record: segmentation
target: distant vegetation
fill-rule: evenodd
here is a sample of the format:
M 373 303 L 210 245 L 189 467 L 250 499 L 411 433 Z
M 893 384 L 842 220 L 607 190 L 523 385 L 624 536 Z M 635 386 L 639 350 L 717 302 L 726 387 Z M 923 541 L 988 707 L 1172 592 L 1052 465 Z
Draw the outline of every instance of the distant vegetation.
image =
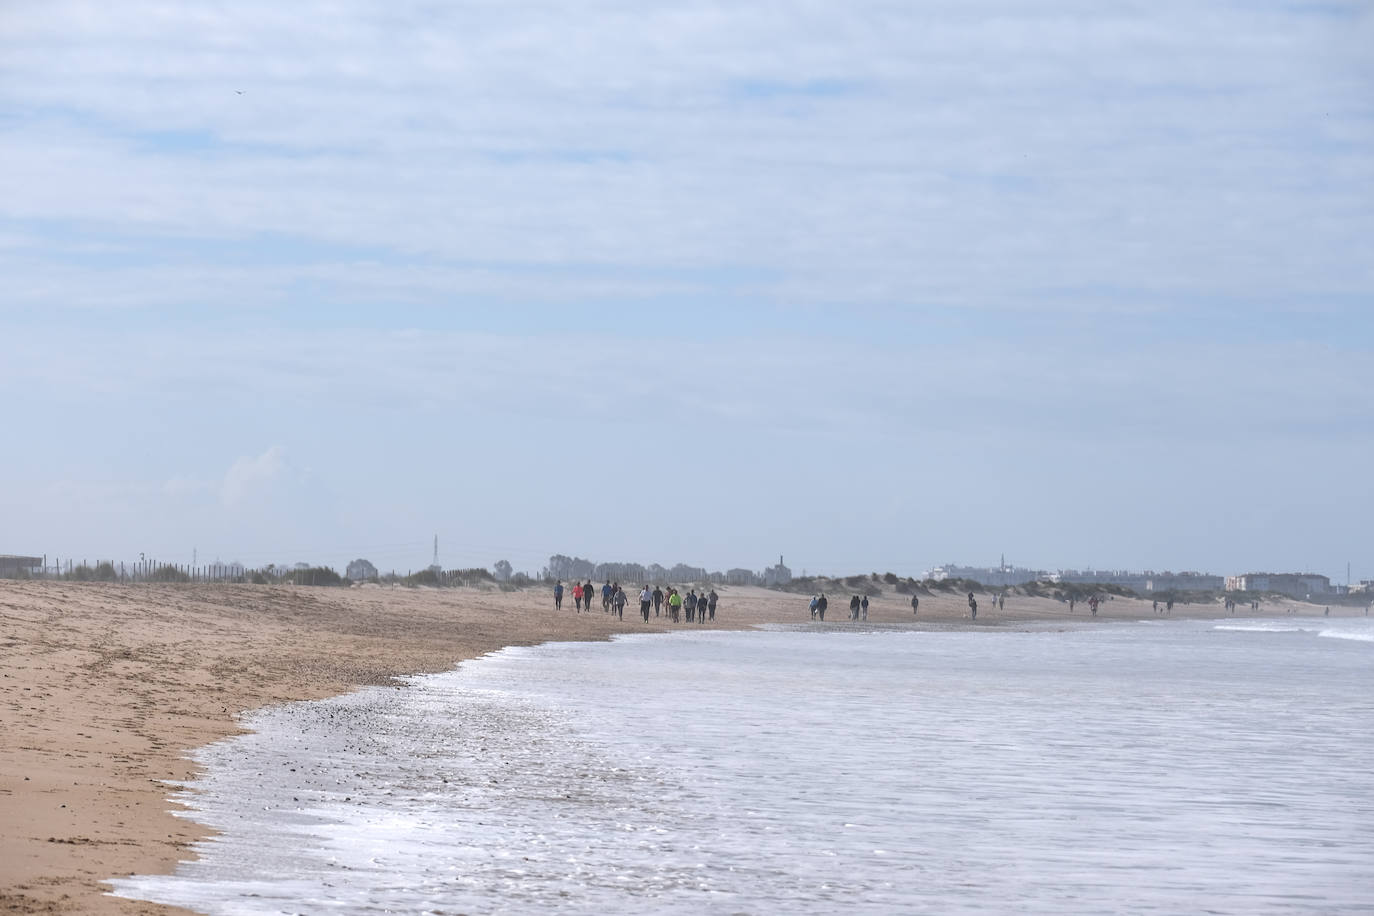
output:
M 1129 588 L 1119 585 L 1090 583 L 1058 583 L 1047 581 L 1036 581 L 1014 588 L 1013 592 L 1033 597 L 1046 597 L 1064 601 L 1071 600 L 1081 602 L 1095 596 L 1110 595 L 1124 597 L 1139 597 Z
M 184 583 L 190 581 L 190 576 L 173 565 L 162 565 L 155 568 L 149 577 L 149 581 L 167 583 Z
M 327 586 L 336 586 L 350 584 L 340 574 L 330 567 L 307 567 L 309 568 L 293 570 L 286 578 L 293 584 L 300 585 Z
M 93 581 L 110 582 L 117 581 L 119 577 L 118 573 L 110 562 L 102 562 L 93 567 L 83 564 L 74 568 L 61 577 L 69 581 Z

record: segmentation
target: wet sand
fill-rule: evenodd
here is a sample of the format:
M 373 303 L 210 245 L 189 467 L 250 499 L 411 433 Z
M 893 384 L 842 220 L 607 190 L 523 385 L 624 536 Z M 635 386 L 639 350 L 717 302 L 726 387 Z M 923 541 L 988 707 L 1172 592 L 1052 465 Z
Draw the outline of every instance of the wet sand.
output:
M 175 909 L 108 896 L 104 880 L 112 876 L 169 872 L 203 833 L 194 823 L 171 815 L 166 781 L 193 777 L 188 751 L 238 731 L 237 714 L 271 704 L 330 696 L 406 674 L 441 671 L 504 646 L 559 640 L 604 639 L 617 632 L 654 632 L 671 628 L 661 617 L 643 624 L 633 600 L 622 623 L 599 611 L 575 614 L 570 595 L 557 613 L 548 589 L 505 592 L 495 590 L 199 585 L 121 585 L 0 580 L 0 911 L 28 913 L 165 914 Z M 1147 600 L 1105 601 L 1095 621 L 1081 604 L 1072 615 L 1058 600 L 1015 597 L 999 613 L 980 595 L 978 627 L 1093 623 L 1132 619 L 1158 619 Z M 811 624 L 806 608 L 809 596 L 738 587 L 723 589 L 716 629 L 768 624 Z M 867 629 L 971 627 L 961 595 L 922 596 L 919 615 L 912 617 L 908 596 L 890 593 L 872 600 Z M 826 628 L 864 628 L 848 622 L 847 595 L 831 601 Z M 1178 605 L 1173 617 L 1230 617 L 1219 605 Z M 1291 605 L 1308 617 L 1322 609 L 1289 603 L 1261 609 L 1264 616 L 1283 615 Z

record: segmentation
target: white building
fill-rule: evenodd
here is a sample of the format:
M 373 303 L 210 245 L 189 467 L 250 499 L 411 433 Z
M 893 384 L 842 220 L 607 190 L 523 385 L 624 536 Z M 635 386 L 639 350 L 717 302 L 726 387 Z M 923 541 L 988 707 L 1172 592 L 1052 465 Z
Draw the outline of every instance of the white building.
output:
M 766 587 L 789 584 L 792 580 L 792 571 L 783 563 L 783 556 L 780 554 L 778 564 L 763 571 L 763 580 Z
M 1333 593 L 1329 578 L 1325 575 L 1289 573 L 1284 574 L 1264 573 L 1249 573 L 1241 575 L 1226 577 L 1225 583 L 1227 591 L 1248 592 L 1275 592 L 1297 599 L 1305 599 L 1316 596 L 1329 595 Z

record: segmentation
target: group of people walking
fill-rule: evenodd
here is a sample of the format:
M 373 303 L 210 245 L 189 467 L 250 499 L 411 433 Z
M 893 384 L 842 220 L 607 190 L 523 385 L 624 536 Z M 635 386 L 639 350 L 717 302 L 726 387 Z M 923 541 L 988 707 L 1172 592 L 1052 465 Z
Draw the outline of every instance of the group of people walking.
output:
M 1157 599 L 1152 601 L 1152 609 L 1155 614 L 1166 613 L 1172 613 L 1174 603 L 1171 597 L 1165 602 L 1164 611 L 1160 607 L 1161 602 Z M 1228 602 L 1234 609 L 1234 602 Z
M 850 620 L 867 620 L 869 604 L 868 596 L 853 595 L 849 601 Z M 811 597 L 809 605 L 811 619 L 817 619 L 824 621 L 826 611 L 828 607 L 828 599 L 823 592 Z
M 673 623 L 680 622 L 685 613 L 686 622 L 702 624 L 715 620 L 719 597 L 713 589 L 698 594 L 693 588 L 684 596 L 675 588 L 669 587 L 667 591 L 656 585 L 651 592 L 646 584 L 639 593 L 640 613 L 643 621 L 649 621 L 651 608 L 655 618 L 665 614 Z M 624 608 L 628 601 L 627 595 L 619 583 L 608 581 L 599 588 L 602 611 L 623 620 Z M 575 583 L 571 590 L 577 612 L 591 611 L 598 590 L 590 580 L 585 583 Z M 553 590 L 556 609 L 560 609 L 565 592 L 563 584 L 558 581 Z
M 978 605 L 974 592 L 970 591 L 967 596 L 967 600 L 971 619 L 976 620 Z M 994 594 L 991 599 L 991 603 L 994 610 L 1004 610 L 1005 606 L 1005 593 L 1000 594 Z M 913 614 L 917 605 L 915 599 L 913 599 Z M 1094 614 L 1096 613 L 1094 605 Z
M 852 596 L 849 602 L 849 621 L 867 621 L 870 601 L 867 595 L 861 596 L 856 594 Z M 809 604 L 810 619 L 824 621 L 829 602 L 824 592 L 812 595 Z M 969 592 L 967 596 L 970 618 L 977 620 L 978 603 L 973 592 Z M 993 609 L 1004 608 L 1005 594 L 992 596 Z M 919 612 L 920 598 L 914 594 L 909 601 L 914 615 Z

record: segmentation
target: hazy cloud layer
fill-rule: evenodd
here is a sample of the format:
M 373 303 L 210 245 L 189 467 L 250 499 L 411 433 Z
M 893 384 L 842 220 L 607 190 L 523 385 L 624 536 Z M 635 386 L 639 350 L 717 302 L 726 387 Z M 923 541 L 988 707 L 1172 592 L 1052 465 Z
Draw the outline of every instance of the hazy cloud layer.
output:
M 1367 5 L 1199 4 L 971 4 L 588 4 L 342 5 L 106 6 L 60 3 L 11 5 L 5 15 L 5 207 L 19 241 L 7 254 L 38 300 L 69 260 L 59 236 L 24 245 L 24 227 L 34 221 L 98 235 L 151 265 L 116 269 L 107 301 L 100 268 L 57 281 L 64 303 L 168 303 L 222 302 L 222 290 L 292 308 L 327 264 L 323 299 L 344 297 L 344 272 L 364 272 L 364 296 L 441 301 L 459 297 L 577 301 L 597 291 L 540 268 L 613 265 L 602 285 L 629 295 L 676 291 L 681 283 L 646 284 L 636 270 L 745 268 L 767 272 L 759 294 L 773 300 L 1031 308 L 1190 308 L 1207 295 L 1278 300 L 1295 310 L 1326 296 L 1367 295 L 1371 285 L 1372 75 L 1357 49 L 1374 44 Z M 159 237 L 265 241 L 259 259 L 270 258 L 273 238 L 311 242 L 315 258 L 220 267 L 213 243 L 189 263 L 210 275 L 175 268 L 157 285 Z

